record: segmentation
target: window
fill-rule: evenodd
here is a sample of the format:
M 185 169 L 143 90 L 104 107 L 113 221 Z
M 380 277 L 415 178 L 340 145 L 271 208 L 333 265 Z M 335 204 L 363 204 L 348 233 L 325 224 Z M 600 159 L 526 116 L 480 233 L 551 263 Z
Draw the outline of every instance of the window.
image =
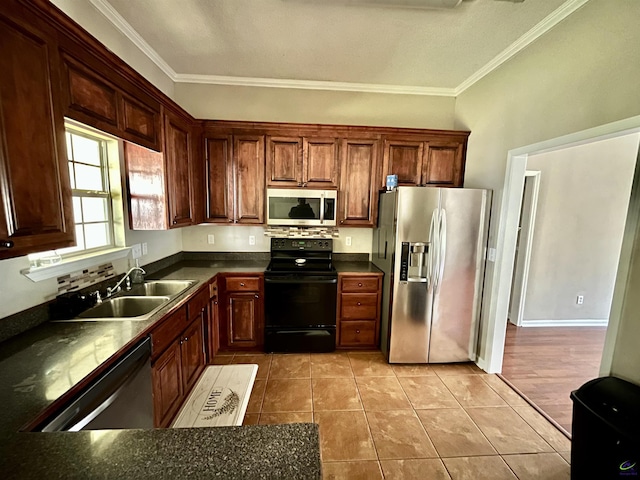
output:
M 109 182 L 109 177 L 107 157 L 107 142 L 101 138 L 67 126 L 66 135 L 69 173 L 72 191 L 75 228 L 77 246 L 57 250 L 57 254 L 64 255 L 89 252 L 114 246 L 114 237 L 112 203 Z

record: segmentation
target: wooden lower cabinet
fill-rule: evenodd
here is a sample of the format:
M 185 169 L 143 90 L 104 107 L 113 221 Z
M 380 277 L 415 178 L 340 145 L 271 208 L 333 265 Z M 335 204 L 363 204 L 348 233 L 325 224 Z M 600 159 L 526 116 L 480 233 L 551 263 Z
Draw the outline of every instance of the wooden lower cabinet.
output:
M 154 427 L 166 427 L 170 422 L 177 412 L 182 402 L 184 395 L 182 375 L 181 347 L 179 342 L 174 342 L 154 363 L 152 368 L 153 388 L 154 418 Z
M 218 308 L 220 349 L 232 351 L 243 350 L 260 350 L 264 343 L 264 302 L 263 298 L 264 286 L 263 274 L 247 275 L 223 274 L 218 283 L 222 308 Z
M 340 273 L 338 281 L 337 326 L 337 334 L 336 338 L 337 348 L 361 349 L 374 349 L 378 347 L 379 343 L 381 296 L 382 273 Z
M 162 321 L 151 333 L 152 341 L 152 379 L 153 387 L 154 427 L 168 427 L 171 423 L 183 402 L 196 382 L 205 365 L 204 328 L 208 321 L 208 287 L 204 287 L 187 305 L 182 307 Z

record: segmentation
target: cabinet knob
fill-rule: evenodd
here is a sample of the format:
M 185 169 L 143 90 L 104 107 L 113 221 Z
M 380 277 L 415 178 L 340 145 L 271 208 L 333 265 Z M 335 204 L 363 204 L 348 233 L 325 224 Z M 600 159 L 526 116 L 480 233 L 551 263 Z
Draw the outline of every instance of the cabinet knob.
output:
M 246 286 L 245 285 L 245 283 L 241 282 L 240 285 L 242 287 Z
M 361 302 L 357 302 L 357 306 L 361 306 Z
M 189 338 L 187 337 L 186 336 L 183 340 L 183 342 L 188 342 Z
M 360 332 L 359 328 L 358 330 L 357 328 L 356 333 L 359 334 Z
M 358 287 L 362 287 L 364 285 L 362 283 L 358 283 Z
M 256 294 L 253 296 L 257 299 L 260 297 L 258 296 L 260 295 Z
M 235 221 L 233 219 L 229 219 L 228 221 L 229 223 L 233 223 Z
M 10 240 L 0 240 L 0 247 L 5 248 L 11 248 L 14 246 L 14 242 Z
M 218 305 L 218 301 L 214 301 L 214 305 Z
M 303 186 L 302 182 L 298 182 L 297 186 L 299 187 Z

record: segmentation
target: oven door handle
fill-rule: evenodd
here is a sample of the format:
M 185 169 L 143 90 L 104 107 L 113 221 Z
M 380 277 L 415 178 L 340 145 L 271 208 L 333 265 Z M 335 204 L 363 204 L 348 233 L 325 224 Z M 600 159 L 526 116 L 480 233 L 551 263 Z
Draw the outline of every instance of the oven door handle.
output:
M 264 280 L 266 284 L 267 283 L 290 284 L 294 283 L 298 284 L 309 283 L 333 284 L 337 284 L 337 278 L 326 277 L 318 276 L 307 276 L 285 277 L 269 277 L 265 276 Z

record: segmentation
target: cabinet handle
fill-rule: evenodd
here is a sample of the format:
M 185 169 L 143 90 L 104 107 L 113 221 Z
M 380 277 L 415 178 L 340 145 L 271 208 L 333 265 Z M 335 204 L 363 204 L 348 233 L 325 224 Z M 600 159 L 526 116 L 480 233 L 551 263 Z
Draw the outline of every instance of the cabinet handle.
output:
M 0 240 L 0 247 L 7 248 L 11 248 L 14 246 L 14 242 L 10 240 Z
M 364 285 L 362 283 L 358 283 L 358 287 L 362 287 Z

